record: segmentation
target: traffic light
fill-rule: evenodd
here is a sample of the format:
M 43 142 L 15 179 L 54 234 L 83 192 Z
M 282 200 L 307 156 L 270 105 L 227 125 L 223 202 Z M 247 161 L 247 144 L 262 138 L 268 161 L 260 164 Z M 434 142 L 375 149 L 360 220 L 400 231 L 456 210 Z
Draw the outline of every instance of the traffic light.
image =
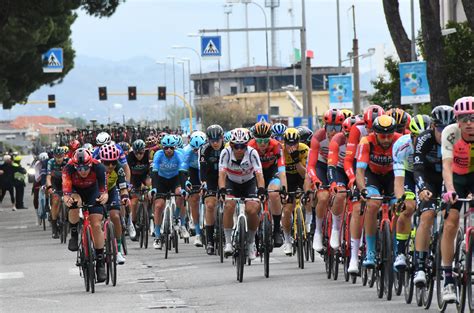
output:
M 159 86 L 158 89 L 158 100 L 166 100 L 166 87 L 164 86 Z
M 130 87 L 128 87 L 128 98 L 129 102 L 131 100 L 136 100 L 137 98 L 136 87 L 134 86 Z
M 107 88 L 105 87 L 99 87 L 99 99 L 100 101 L 104 101 L 107 100 Z
M 56 104 L 55 100 L 55 96 L 54 94 L 52 95 L 48 95 L 48 107 L 51 108 L 55 108 Z

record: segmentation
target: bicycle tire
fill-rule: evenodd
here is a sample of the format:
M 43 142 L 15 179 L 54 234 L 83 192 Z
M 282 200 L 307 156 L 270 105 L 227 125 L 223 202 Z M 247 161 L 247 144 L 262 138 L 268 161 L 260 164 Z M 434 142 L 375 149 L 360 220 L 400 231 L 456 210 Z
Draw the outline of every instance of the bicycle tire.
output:
M 136 236 L 138 236 L 139 243 L 139 247 L 143 249 L 144 243 L 144 232 L 143 232 L 145 224 L 144 207 L 142 202 L 140 201 L 137 211 L 137 226 L 135 232 L 136 230 Z
M 246 243 L 245 220 L 244 218 L 240 218 L 238 222 L 238 230 L 237 239 L 238 241 L 236 245 L 236 258 L 237 276 L 237 280 L 241 283 L 243 280 L 244 266 L 246 258 Z
M 218 248 L 217 250 L 219 255 L 220 261 L 220 263 L 223 263 L 224 257 L 223 246 L 224 248 L 224 240 L 223 221 L 223 214 L 222 212 L 218 212 L 218 221 L 217 225 L 218 237 L 217 243 L 218 241 Z
M 335 282 L 338 278 L 339 268 L 339 264 L 340 262 L 338 254 L 339 254 L 338 250 L 336 250 L 332 249 L 332 253 L 333 261 L 332 260 L 333 266 L 333 280 L 335 280 Z
M 348 282 L 350 280 L 351 276 L 349 272 L 348 273 L 348 268 L 350 260 L 350 258 L 345 256 L 343 258 L 343 264 L 344 278 L 345 282 Z
M 474 244 L 474 232 L 471 231 L 469 238 L 468 246 L 468 250 L 466 255 L 466 259 L 465 272 L 466 273 L 465 286 L 466 291 L 465 291 L 467 299 L 469 311 L 472 312 L 474 311 L 474 302 L 472 289 L 472 285 L 474 282 L 472 276 L 472 264 Z
M 264 214 L 263 225 L 263 248 L 264 270 L 264 275 L 267 279 L 269 276 L 269 270 L 270 266 L 269 262 L 270 256 L 270 251 L 272 243 L 271 242 L 271 222 L 269 218 L 269 214 Z
M 84 286 L 87 293 L 90 289 L 89 281 L 89 277 L 88 268 L 86 262 L 86 255 L 82 238 L 82 232 L 79 231 L 79 240 L 78 238 L 79 245 L 78 252 L 77 252 L 79 263 L 80 270 L 80 274 L 83 278 L 84 282 Z
M 404 284 L 403 282 L 404 289 L 404 296 L 406 304 L 411 304 L 413 297 L 414 287 L 414 282 L 413 280 L 414 278 L 411 272 L 407 270 L 408 271 L 404 271 Z
M 90 291 L 91 293 L 95 293 L 95 260 L 94 251 L 91 233 L 91 227 L 87 227 L 86 230 L 86 240 L 87 250 L 88 252 L 86 257 L 87 261 L 88 273 L 89 279 Z
M 460 300 L 456 303 L 457 313 L 464 313 L 466 301 L 466 293 L 462 293 L 462 286 L 465 286 L 466 272 L 463 267 L 462 261 L 463 261 L 465 256 L 466 250 L 465 252 L 462 246 L 464 235 L 460 228 L 458 228 L 455 245 L 454 263 L 455 265 L 453 271 L 457 272 L 457 277 L 455 277 L 455 282 L 456 292 Z
M 366 286 L 368 282 L 368 273 L 366 268 L 362 268 L 361 271 L 361 280 L 362 286 Z M 354 275 L 352 276 L 357 276 L 355 275 Z
M 176 230 L 173 230 L 173 237 L 172 235 L 173 240 L 173 244 L 175 251 L 176 255 L 178 252 L 178 235 Z
M 438 309 L 440 312 L 444 312 L 446 310 L 448 303 L 445 303 L 442 299 L 442 285 L 444 285 L 444 281 L 443 270 L 441 264 L 442 257 L 441 252 L 441 240 L 443 232 L 443 223 L 441 223 L 440 227 L 440 231 L 438 237 L 439 238 L 437 243 L 436 252 L 436 264 L 436 281 L 437 297 Z
M 398 296 L 400 296 L 403 290 L 405 274 L 408 270 L 404 269 L 401 269 L 396 272 L 395 272 L 393 276 L 394 280 L 394 282 L 393 282 L 395 294 Z
M 304 242 L 303 225 L 302 215 L 301 208 L 297 208 L 297 239 L 296 237 L 297 243 L 297 250 L 298 266 L 300 269 L 304 269 L 304 250 L 303 246 Z
M 128 249 L 127 242 L 126 238 L 125 233 L 126 232 L 122 231 L 121 238 L 122 250 L 124 255 L 128 255 Z
M 431 305 L 434 292 L 435 279 L 434 275 L 435 271 L 429 267 L 427 265 L 426 269 L 427 283 L 425 287 L 425 297 L 423 297 L 423 305 L 426 311 L 429 309 Z
M 42 217 L 42 222 L 43 230 L 46 231 L 46 218 Z
M 110 274 L 110 278 L 113 286 L 116 286 L 117 278 L 117 249 L 116 240 L 115 236 L 113 223 L 109 221 L 107 224 L 107 244 L 106 248 L 107 258 L 106 257 L 107 263 L 107 279 L 106 283 L 108 284 L 109 273 Z
M 392 243 L 393 245 L 392 235 L 390 229 L 390 224 L 385 221 L 383 230 L 384 242 L 385 243 L 383 248 L 384 254 L 384 280 L 385 278 L 384 285 L 384 293 L 388 301 L 392 300 L 393 282 L 393 278 L 394 274 L 393 267 L 393 250 Z
M 141 232 L 141 237 L 144 237 L 144 246 L 146 250 L 148 248 L 149 236 L 149 231 L 148 231 L 150 227 L 149 222 L 149 218 L 148 211 L 144 206 L 143 211 L 144 218 L 143 219 L 144 223 L 141 229 L 140 234 Z
M 376 243 L 376 264 L 374 270 L 376 274 L 376 285 L 377 295 L 379 299 L 383 298 L 384 292 L 384 286 L 385 280 L 384 273 L 385 275 L 383 259 L 384 253 L 384 238 L 383 233 L 381 230 L 377 230 Z

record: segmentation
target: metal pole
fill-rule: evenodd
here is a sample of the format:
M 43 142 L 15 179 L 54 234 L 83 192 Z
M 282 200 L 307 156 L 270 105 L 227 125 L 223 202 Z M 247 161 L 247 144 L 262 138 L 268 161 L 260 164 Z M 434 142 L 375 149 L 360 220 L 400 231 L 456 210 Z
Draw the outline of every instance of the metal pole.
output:
M 302 91 L 303 109 L 303 113 L 304 117 L 309 115 L 308 105 L 306 81 L 306 28 L 305 21 L 304 4 L 304 0 L 302 0 L 302 18 L 303 22 L 302 27 L 300 32 L 301 50 L 301 75 Z
M 218 85 L 219 97 L 221 97 L 221 82 L 220 73 L 221 69 L 220 64 L 220 57 L 218 60 Z
M 230 36 L 230 32 L 228 32 L 227 35 L 227 51 L 228 67 L 229 71 L 231 68 L 231 51 L 230 44 L 231 40 Z M 230 15 L 232 11 L 231 10 L 232 7 L 227 5 L 225 7 L 225 14 L 227 15 L 226 20 L 227 31 L 230 27 Z
M 190 61 L 189 59 L 185 61 L 189 62 L 188 63 L 188 89 L 189 95 L 188 93 L 189 97 L 188 97 L 189 99 L 189 104 L 192 105 L 191 88 L 191 78 L 190 74 L 191 76 L 190 67 Z
M 411 61 L 413 62 L 417 60 L 416 51 L 415 31 L 415 26 L 414 7 L 414 0 L 411 0 Z M 417 104 L 413 104 L 414 114 L 417 114 L 418 112 L 418 106 Z
M 342 61 L 341 54 L 341 41 L 340 22 L 340 0 L 337 0 L 336 5 L 337 3 L 337 26 L 338 44 L 338 71 L 340 76 L 342 73 L 342 64 L 341 59 Z
M 353 4 L 352 8 L 353 12 L 353 24 L 354 34 L 353 45 L 354 67 L 354 113 L 359 115 L 360 111 L 360 92 L 359 69 L 359 63 L 358 42 L 356 33 L 355 14 L 355 7 Z
M 182 76 L 183 92 L 183 97 L 185 97 L 185 92 L 186 94 L 185 89 L 185 63 L 183 60 L 182 65 Z M 182 118 L 185 118 L 186 114 L 184 110 L 183 113 L 184 117 Z M 179 124 L 180 126 L 180 123 Z
M 177 108 L 176 97 L 173 97 L 174 105 L 174 109 L 173 107 L 174 115 L 173 124 L 177 129 L 177 119 L 176 121 L 177 115 Z M 175 69 L 175 58 L 173 57 L 173 93 L 176 93 L 176 86 Z
M 249 38 L 249 33 L 250 32 L 246 31 L 246 49 L 247 63 L 247 67 L 250 67 L 250 63 Z M 248 4 L 246 1 L 245 6 L 245 27 L 248 28 Z
M 271 61 L 272 66 L 276 66 L 277 64 L 277 54 L 276 50 L 277 50 L 276 36 L 276 32 L 273 30 L 271 32 L 271 43 L 272 59 L 272 63 Z M 275 6 L 274 7 L 273 2 L 272 0 L 271 11 L 271 26 L 269 26 L 273 29 L 275 27 L 276 13 Z

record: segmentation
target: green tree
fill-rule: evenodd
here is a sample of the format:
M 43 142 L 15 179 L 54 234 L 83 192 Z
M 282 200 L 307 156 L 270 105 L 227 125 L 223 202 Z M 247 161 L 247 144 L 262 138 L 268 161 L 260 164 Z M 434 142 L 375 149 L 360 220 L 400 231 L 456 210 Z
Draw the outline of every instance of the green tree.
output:
M 80 117 L 70 118 L 65 117 L 61 117 L 61 119 L 67 122 L 77 128 L 85 128 L 87 124 L 87 122 L 84 118 Z
M 113 14 L 119 4 L 118 0 L 99 1 L 93 0 L 24 0 L 20 1 L 10 0 L 1 0 L 0 5 L 0 101 L 5 109 L 9 109 L 17 103 L 27 101 L 30 94 L 42 86 L 47 84 L 51 86 L 62 82 L 62 80 L 73 67 L 75 54 L 70 37 L 71 33 L 71 26 L 77 17 L 75 9 L 82 8 L 92 15 L 99 17 L 107 17 Z M 43 73 L 42 69 L 43 63 L 41 55 L 52 47 L 62 47 L 64 54 L 64 68 L 62 73 Z
M 380 75 L 377 79 L 371 82 L 376 92 L 370 97 L 370 101 L 376 104 L 380 105 L 386 109 L 396 105 L 400 103 L 400 90 L 399 67 L 399 62 L 391 56 L 390 56 L 385 59 L 385 68 L 390 76 L 387 79 L 384 75 Z

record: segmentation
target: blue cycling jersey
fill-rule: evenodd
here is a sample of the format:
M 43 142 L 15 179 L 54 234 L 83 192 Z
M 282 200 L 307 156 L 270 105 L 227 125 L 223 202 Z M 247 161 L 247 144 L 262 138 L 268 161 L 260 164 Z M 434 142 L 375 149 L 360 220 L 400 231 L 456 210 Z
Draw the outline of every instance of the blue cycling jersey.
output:
M 115 144 L 115 146 L 119 149 L 120 153 L 118 161 L 123 165 L 127 164 L 127 160 L 126 156 L 123 151 L 119 144 Z M 100 160 L 100 147 L 98 147 L 93 151 L 92 155 L 95 159 Z
M 184 156 L 186 165 L 186 169 L 192 168 L 197 169 L 199 169 L 199 162 L 197 150 L 196 153 L 190 145 L 188 145 L 183 149 L 184 151 Z
M 168 179 L 175 177 L 179 174 L 179 171 L 186 171 L 187 169 L 184 159 L 183 155 L 179 150 L 175 150 L 173 155 L 169 158 L 166 156 L 163 150 L 159 150 L 154 154 L 153 163 L 153 172 L 157 172 L 159 176 Z
M 392 152 L 393 156 L 393 165 L 394 175 L 397 177 L 405 177 L 405 171 L 413 172 L 413 166 L 414 146 L 410 133 L 401 137 L 394 143 Z

